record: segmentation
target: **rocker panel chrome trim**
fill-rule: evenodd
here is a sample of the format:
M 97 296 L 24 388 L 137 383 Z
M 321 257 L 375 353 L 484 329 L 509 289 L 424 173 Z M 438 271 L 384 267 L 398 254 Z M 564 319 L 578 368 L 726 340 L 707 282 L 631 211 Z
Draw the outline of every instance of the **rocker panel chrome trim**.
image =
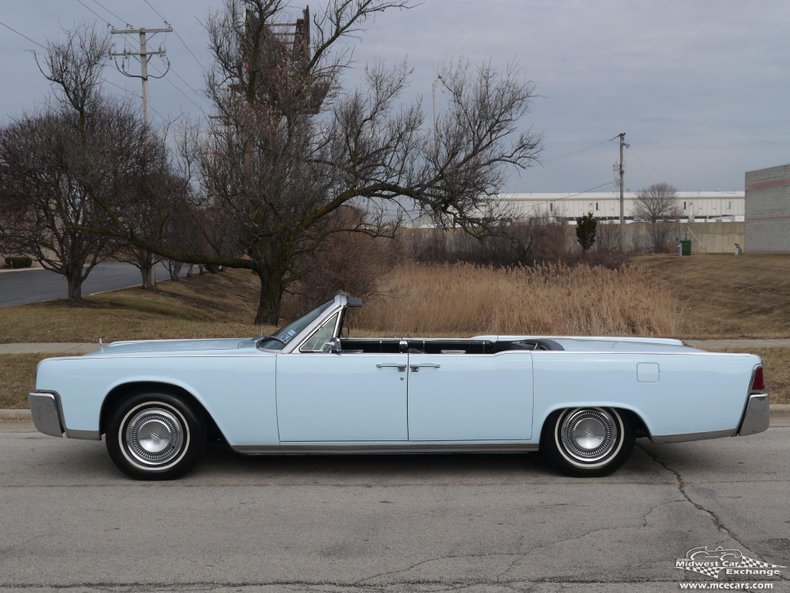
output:
M 349 444 L 291 444 L 269 445 L 240 445 L 232 446 L 233 450 L 239 453 L 249 455 L 299 455 L 322 454 L 332 455 L 341 454 L 400 454 L 423 453 L 516 453 L 538 451 L 538 445 L 525 443 L 411 443 L 373 443 L 367 444 L 351 443 Z
M 702 432 L 665 435 L 656 435 L 651 437 L 651 440 L 656 443 L 674 443 L 698 440 L 703 440 L 720 438 L 736 436 L 736 429 L 727 429 L 725 430 Z
M 99 431 L 87 430 L 74 430 L 66 429 L 65 434 L 67 438 L 87 440 L 101 440 L 101 434 Z

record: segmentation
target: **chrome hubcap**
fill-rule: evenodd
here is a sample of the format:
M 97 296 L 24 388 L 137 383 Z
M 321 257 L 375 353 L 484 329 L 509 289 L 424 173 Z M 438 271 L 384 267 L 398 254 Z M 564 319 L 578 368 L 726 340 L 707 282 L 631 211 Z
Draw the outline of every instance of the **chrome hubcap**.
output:
M 184 432 L 183 425 L 180 419 L 168 409 L 157 407 L 148 407 L 135 413 L 126 425 L 125 434 L 125 442 L 128 453 L 138 462 L 147 466 L 157 466 L 166 464 L 179 455 L 183 447 L 184 439 Z
M 567 414 L 560 426 L 559 431 L 560 442 L 567 454 L 576 460 L 586 463 L 591 463 L 599 461 L 607 457 L 618 445 L 619 434 L 617 424 L 615 420 L 610 413 L 603 409 L 595 408 L 577 410 Z

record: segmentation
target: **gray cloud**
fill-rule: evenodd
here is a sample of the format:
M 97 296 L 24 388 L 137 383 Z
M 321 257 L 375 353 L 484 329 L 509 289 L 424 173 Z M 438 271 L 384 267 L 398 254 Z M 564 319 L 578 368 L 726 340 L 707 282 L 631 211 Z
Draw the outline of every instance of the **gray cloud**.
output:
M 608 0 L 601 2 L 576 0 L 428 0 L 411 10 L 379 15 L 355 43 L 355 57 L 358 67 L 377 59 L 396 64 L 407 57 L 414 71 L 409 93 L 421 96 L 430 109 L 431 83 L 440 64 L 463 56 L 475 64 L 489 60 L 500 69 L 515 62 L 536 85 L 538 95 L 524 124 L 544 133 L 546 163 L 509 178 L 508 191 L 578 191 L 613 180 L 612 165 L 618 157 L 615 141 L 558 161 L 552 158 L 596 145 L 624 130 L 633 150 L 627 153 L 626 187 L 636 189 L 655 181 L 667 181 L 684 190 L 743 189 L 743 171 L 790 161 L 790 115 L 785 107 L 789 88 L 790 46 L 786 40 L 790 4 L 781 0 L 748 3 L 732 0 Z M 49 90 L 27 51 L 33 44 L 0 27 L 0 72 L 6 85 L 0 97 L 0 113 L 8 119 L 45 101 Z M 0 20 L 41 42 L 80 21 L 98 19 L 75 0 L 3 0 Z M 204 32 L 198 22 L 220 1 L 150 0 L 174 26 L 203 64 L 210 62 Z M 183 95 L 164 80 L 151 84 L 151 104 L 167 119 L 186 113 L 200 114 L 195 102 L 208 112 L 210 106 L 171 74 L 171 82 L 182 89 Z M 197 90 L 203 87 L 200 67 L 174 35 L 167 36 L 166 46 L 175 71 Z M 101 0 L 101 4 L 136 26 L 158 26 L 162 21 L 140 0 Z M 139 83 L 107 68 L 107 80 L 128 89 L 129 98 L 139 92 Z M 122 25 L 93 0 L 83 2 L 114 24 Z M 359 74 L 351 71 L 348 82 L 356 83 Z

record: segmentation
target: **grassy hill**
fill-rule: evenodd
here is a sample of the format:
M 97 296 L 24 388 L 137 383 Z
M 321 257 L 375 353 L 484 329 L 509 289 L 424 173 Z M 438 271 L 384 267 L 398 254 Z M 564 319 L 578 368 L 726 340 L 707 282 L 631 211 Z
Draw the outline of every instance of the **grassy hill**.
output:
M 648 272 L 666 284 L 676 298 L 680 316 L 680 332 L 683 338 L 790 338 L 790 255 L 749 255 L 701 254 L 688 257 L 673 255 L 648 256 L 635 258 L 631 265 Z

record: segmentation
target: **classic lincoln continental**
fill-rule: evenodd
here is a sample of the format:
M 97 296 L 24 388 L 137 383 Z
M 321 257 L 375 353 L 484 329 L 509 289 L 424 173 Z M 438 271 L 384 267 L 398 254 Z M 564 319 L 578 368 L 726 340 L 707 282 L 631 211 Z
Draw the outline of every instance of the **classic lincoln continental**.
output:
M 248 339 L 113 342 L 83 356 L 46 359 L 40 363 L 29 402 L 36 428 L 47 435 L 99 440 L 104 435 L 109 455 L 121 471 L 136 479 L 170 479 L 182 475 L 198 461 L 209 439 L 223 440 L 238 453 L 251 454 L 482 452 L 521 452 L 539 450 L 560 470 L 579 477 L 610 474 L 626 461 L 638 436 L 660 443 L 754 434 L 768 429 L 769 409 L 761 359 L 754 355 L 704 352 L 672 339 L 587 337 L 481 336 L 466 339 L 422 338 L 350 338 L 342 331 L 347 312 L 362 302 L 341 293 L 270 336 Z

